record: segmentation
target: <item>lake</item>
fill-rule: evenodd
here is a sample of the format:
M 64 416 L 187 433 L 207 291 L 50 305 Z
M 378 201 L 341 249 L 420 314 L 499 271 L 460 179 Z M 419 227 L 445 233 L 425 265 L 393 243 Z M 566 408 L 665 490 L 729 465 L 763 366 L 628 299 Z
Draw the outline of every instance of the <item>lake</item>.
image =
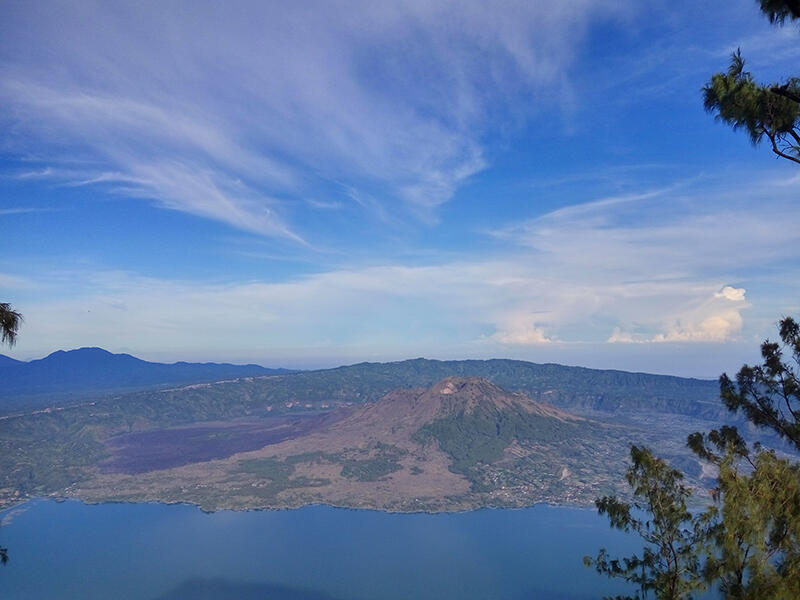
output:
M 77 501 L 61 502 L 37 500 L 3 513 L 5 523 L 0 530 L 0 544 L 9 548 L 10 562 L 0 570 L 0 597 L 7 599 L 154 600 L 331 600 L 404 599 L 470 600 L 489 599 L 582 600 L 625 591 L 625 587 L 583 566 L 582 557 L 604 546 L 624 552 L 640 547 L 637 539 L 614 532 L 594 510 L 544 506 L 515 510 L 483 510 L 454 514 L 397 514 L 314 506 L 294 510 L 204 513 L 194 507 L 182 505 L 137 504 L 86 505 Z

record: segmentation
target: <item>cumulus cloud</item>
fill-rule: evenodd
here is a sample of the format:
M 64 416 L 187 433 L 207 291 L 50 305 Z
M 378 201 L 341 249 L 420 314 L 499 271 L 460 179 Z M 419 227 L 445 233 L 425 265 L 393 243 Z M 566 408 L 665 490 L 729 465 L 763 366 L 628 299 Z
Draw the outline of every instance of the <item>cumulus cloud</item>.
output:
M 570 206 L 493 232 L 496 237 L 517 245 L 536 265 L 512 287 L 517 300 L 528 308 L 549 311 L 547 320 L 536 322 L 562 339 L 594 339 L 593 333 L 605 328 L 603 339 L 610 343 L 659 342 L 722 342 L 736 339 L 744 328 L 745 310 L 750 308 L 745 287 L 725 282 L 738 279 L 730 273 L 755 273 L 758 282 L 774 268 L 780 283 L 793 280 L 791 263 L 800 257 L 798 249 L 800 218 L 794 208 L 797 186 L 774 188 L 769 199 L 764 199 L 762 188 L 781 178 L 768 174 L 753 180 L 720 185 L 717 180 L 693 184 L 691 194 L 683 184 Z
M 632 343 L 644 340 L 639 340 L 635 339 L 632 333 L 623 331 L 619 327 L 615 327 L 610 335 L 606 341 L 609 343 Z
M 724 286 L 721 290 L 705 301 L 696 306 L 684 311 L 684 313 L 671 319 L 665 326 L 665 330 L 654 337 L 652 341 L 661 342 L 688 341 L 713 342 L 719 342 L 729 340 L 741 330 L 743 322 L 741 311 L 749 306 L 745 300 L 746 289 L 729 286 Z
M 569 71 L 588 23 L 624 12 L 628 3 L 582 0 L 567 5 L 510 1 L 502 9 L 479 2 L 407 2 L 400 5 L 366 1 L 299 4 L 182 2 L 4 4 L 0 13 L 0 95 L 10 151 L 22 154 L 33 148 L 50 163 L 40 173 L 66 182 L 107 183 L 111 190 L 265 235 L 298 239 L 282 200 L 313 197 L 330 182 L 381 198 L 384 205 L 397 205 L 425 220 L 432 220 L 436 207 L 447 201 L 470 176 L 486 167 L 483 133 L 533 111 L 536 106 L 569 95 Z M 63 165 L 63 156 L 83 159 L 94 172 Z
M 658 334 L 652 340 L 658 342 L 691 341 L 710 342 L 719 342 L 729 340 L 733 334 L 738 332 L 742 326 L 742 318 L 740 313 L 735 309 L 712 315 L 697 323 L 678 321 L 671 325 L 666 333 Z
M 744 301 L 745 297 L 746 290 L 743 288 L 735 288 L 731 286 L 724 286 L 720 291 L 715 294 L 715 298 L 724 298 L 733 302 L 739 302 Z
M 741 311 L 750 306 L 745 299 L 746 289 L 724 286 L 707 299 L 695 298 L 660 316 L 659 332 L 653 335 L 628 331 L 615 327 L 607 341 L 613 343 L 658 342 L 722 342 L 732 340 L 741 331 L 743 323 Z M 653 315 L 655 321 L 660 315 Z
M 535 321 L 524 316 L 508 319 L 502 326 L 502 328 L 493 334 L 492 338 L 497 341 L 503 344 L 518 345 L 531 345 L 551 343 L 553 340 L 547 336 L 542 328 L 536 326 Z

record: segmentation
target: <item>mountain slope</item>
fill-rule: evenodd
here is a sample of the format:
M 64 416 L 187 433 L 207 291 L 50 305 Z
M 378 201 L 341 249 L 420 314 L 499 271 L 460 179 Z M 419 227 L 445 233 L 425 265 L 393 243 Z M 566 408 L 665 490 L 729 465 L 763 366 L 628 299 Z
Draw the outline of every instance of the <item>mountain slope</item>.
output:
M 388 438 L 392 441 L 412 439 L 428 428 L 451 422 L 463 424 L 473 420 L 485 420 L 488 428 L 484 433 L 499 436 L 502 428 L 515 416 L 527 422 L 540 420 L 562 423 L 576 423 L 583 420 L 550 406 L 532 400 L 523 394 L 506 391 L 484 379 L 475 377 L 448 377 L 427 389 L 402 389 L 391 392 L 379 400 L 356 410 L 353 414 L 331 426 L 333 430 L 353 429 L 363 435 Z
M 316 503 L 395 510 L 460 510 L 485 506 L 526 506 L 537 502 L 588 503 L 601 494 L 621 491 L 614 482 L 622 482 L 631 429 L 578 417 L 497 386 L 482 378 L 450 377 L 426 389 L 398 389 L 375 402 L 360 407 L 340 408 L 310 431 L 252 450 L 168 468 L 114 470 L 103 468 L 69 494 L 92 501 L 106 500 L 192 502 L 210 510 L 221 508 L 285 507 Z M 218 444 L 219 436 L 203 429 L 201 439 L 195 426 L 182 425 L 158 432 L 163 440 L 187 440 L 181 455 L 201 454 L 195 444 Z M 135 432 L 116 436 L 109 448 L 113 456 L 103 464 L 130 465 L 137 440 L 149 439 L 147 450 L 152 459 L 154 437 Z M 227 436 L 234 435 L 233 428 L 220 429 Z
M 273 378 L 234 382 L 203 391 L 202 395 L 212 396 L 218 404 L 234 398 L 249 398 L 250 408 L 280 403 L 315 407 L 370 403 L 397 389 L 427 388 L 446 377 L 480 377 L 508 390 L 522 392 L 534 399 L 574 412 L 598 411 L 618 414 L 652 412 L 686 415 L 716 420 L 727 415 L 719 400 L 719 386 L 715 381 L 616 371 L 607 371 L 550 364 L 541 364 L 505 359 L 450 361 L 415 359 L 390 363 L 365 363 L 317 371 L 303 371 Z M 177 390 L 153 400 L 180 403 L 190 396 L 197 398 L 198 392 Z
M 22 362 L 7 356 L 0 354 L 0 369 L 11 366 L 22 364 Z
M 127 354 L 114 354 L 99 348 L 83 348 L 69 351 L 57 351 L 42 359 L 22 363 L 0 355 L 0 371 L 3 381 L 0 391 L 3 407 L 19 407 L 34 404 L 33 397 L 44 395 L 68 396 L 79 393 L 89 393 L 95 395 L 106 392 L 126 390 L 158 385 L 202 382 L 233 378 L 287 373 L 286 369 L 267 369 L 258 365 L 242 365 L 180 362 L 172 364 L 155 363 L 142 360 Z

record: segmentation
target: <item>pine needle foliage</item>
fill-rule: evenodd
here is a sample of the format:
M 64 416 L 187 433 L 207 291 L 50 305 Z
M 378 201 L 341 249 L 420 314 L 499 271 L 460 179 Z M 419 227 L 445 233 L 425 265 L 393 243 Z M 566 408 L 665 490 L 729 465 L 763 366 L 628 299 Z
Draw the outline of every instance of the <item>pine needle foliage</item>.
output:
M 761 346 L 763 364 L 755 366 L 744 365 L 737 374 L 735 382 L 724 373 L 720 378 L 721 398 L 728 409 L 733 412 L 741 412 L 752 423 L 759 427 L 773 430 L 800 451 L 800 366 L 800 326 L 791 316 L 781 320 L 779 328 L 780 342 L 764 341 Z M 790 356 L 789 360 L 784 359 L 785 352 Z
M 15 345 L 18 329 L 23 317 L 19 312 L 13 311 L 9 303 L 0 303 L 0 343 L 8 343 L 9 347 Z
M 708 523 L 708 546 L 711 550 L 704 559 L 703 575 L 708 583 L 716 582 L 722 597 L 740 600 L 776 600 L 800 598 L 800 467 L 757 446 L 752 453 L 734 427 L 724 427 L 705 435 L 698 433 L 690 436 L 689 445 L 702 458 L 716 465 L 719 470 L 717 489 L 713 490 L 714 503 L 705 512 L 704 517 Z
M 710 546 L 715 550 L 707 556 L 704 572 L 707 581 L 716 581 L 724 598 L 747 600 L 787 600 L 800 598 L 800 466 L 756 444 L 750 449 L 735 427 L 725 426 L 706 434 L 694 433 L 688 439 L 689 447 L 702 459 L 717 466 L 719 473 L 714 505 L 709 507 L 706 514 L 712 525 L 709 529 Z M 720 378 L 721 399 L 729 411 L 743 413 L 749 422 L 761 428 L 771 429 L 800 451 L 800 327 L 792 317 L 785 317 L 779 324 L 780 342 L 764 341 L 761 346 L 762 365 L 743 365 L 733 382 L 725 373 Z
M 704 588 L 715 588 L 725 600 L 795 600 L 800 597 L 800 465 L 756 444 L 749 446 L 735 427 L 726 425 L 706 433 L 695 433 L 688 437 L 688 445 L 698 457 L 718 470 L 717 487 L 711 490 L 711 502 L 705 511 L 691 514 L 686 507 L 692 492 L 681 483 L 682 473 L 644 449 L 633 447 L 627 478 L 635 499 L 631 505 L 611 496 L 596 500 L 598 510 L 609 517 L 612 527 L 639 534 L 645 543 L 641 556 L 611 560 L 603 549 L 595 559 L 585 558 L 585 563 L 612 577 L 621 577 L 639 586 L 639 593 L 628 600 L 640 600 L 652 593 L 657 600 L 688 600 Z M 775 431 L 800 451 L 800 325 L 789 316 L 780 321 L 780 343 L 766 341 L 761 345 L 763 364 L 756 366 L 743 365 L 734 383 L 725 373 L 720 379 L 721 399 L 730 412 L 742 411 L 752 424 Z
M 694 518 L 687 508 L 687 501 L 691 495 L 691 490 L 682 483 L 683 473 L 673 468 L 664 460 L 654 456 L 648 449 L 631 446 L 631 464 L 625 476 L 633 492 L 633 500 L 630 504 L 610 495 L 599 499 L 596 504 L 600 514 L 608 516 L 611 526 L 622 531 L 637 533 L 646 544 L 641 553 L 620 559 L 610 557 L 605 548 L 601 549 L 596 558 L 585 557 L 583 563 L 610 577 L 621 578 L 638 586 L 635 596 L 616 596 L 617 600 L 642 600 L 653 596 L 660 600 L 689 600 L 705 588 L 700 559 L 705 535 L 702 521 Z
M 732 56 L 727 72 L 714 74 L 709 82 L 703 89 L 704 108 L 715 115 L 717 119 L 731 126 L 735 130 L 745 130 L 753 144 L 757 145 L 765 138 L 769 141 L 773 152 L 778 156 L 800 164 L 800 105 L 794 98 L 800 99 L 800 79 L 792 78 L 782 85 L 776 84 L 766 86 L 757 84 L 751 74 L 744 69 L 745 62 L 739 49 Z
M 800 0 L 759 0 L 761 11 L 766 15 L 772 23 L 783 24 L 787 19 L 791 21 L 800 19 Z
M 0 343 L 6 343 L 10 346 L 14 345 L 19 327 L 22 318 L 21 314 L 13 310 L 9 303 L 0 303 Z M 8 550 L 4 547 L 0 547 L 0 564 L 5 565 L 8 561 Z
M 738 49 L 733 55 L 727 72 L 714 74 L 709 83 L 702 89 L 704 105 L 707 111 L 715 114 L 717 119 L 731 126 L 734 130 L 745 129 L 753 145 L 758 145 L 764 138 L 768 138 L 772 150 L 775 155 L 800 165 L 800 131 L 798 127 L 798 113 L 800 109 L 800 77 L 789 77 L 782 84 L 762 85 L 756 83 L 750 73 L 745 71 L 741 53 Z M 773 24 L 783 25 L 787 20 L 794 21 L 800 18 L 800 0 L 759 0 L 760 8 Z

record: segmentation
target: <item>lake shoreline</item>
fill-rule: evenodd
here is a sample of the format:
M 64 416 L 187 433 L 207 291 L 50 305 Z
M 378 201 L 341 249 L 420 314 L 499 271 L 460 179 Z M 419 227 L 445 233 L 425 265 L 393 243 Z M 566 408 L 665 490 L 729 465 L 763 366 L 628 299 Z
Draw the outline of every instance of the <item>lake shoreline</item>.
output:
M 295 511 L 307 508 L 321 507 L 342 510 L 372 512 L 393 515 L 422 515 L 463 514 L 481 511 L 499 511 L 503 510 L 518 511 L 540 507 L 594 511 L 594 504 L 537 502 L 532 504 L 521 506 L 509 506 L 485 505 L 449 510 L 439 510 L 435 511 L 425 510 L 398 510 L 361 506 L 356 506 L 324 502 L 277 506 L 258 506 L 242 508 L 238 507 L 222 507 L 212 510 L 206 509 L 196 503 L 185 501 L 144 500 L 140 501 L 108 499 L 90 500 L 74 496 L 60 496 L 37 496 L 26 499 L 11 505 L 0 508 L 0 522 L 7 513 L 31 503 L 52 501 L 58 503 L 76 502 L 88 506 L 119 505 L 133 505 L 182 506 L 196 509 L 205 514 L 214 514 L 224 512 L 244 513 L 251 512 L 266 512 Z

